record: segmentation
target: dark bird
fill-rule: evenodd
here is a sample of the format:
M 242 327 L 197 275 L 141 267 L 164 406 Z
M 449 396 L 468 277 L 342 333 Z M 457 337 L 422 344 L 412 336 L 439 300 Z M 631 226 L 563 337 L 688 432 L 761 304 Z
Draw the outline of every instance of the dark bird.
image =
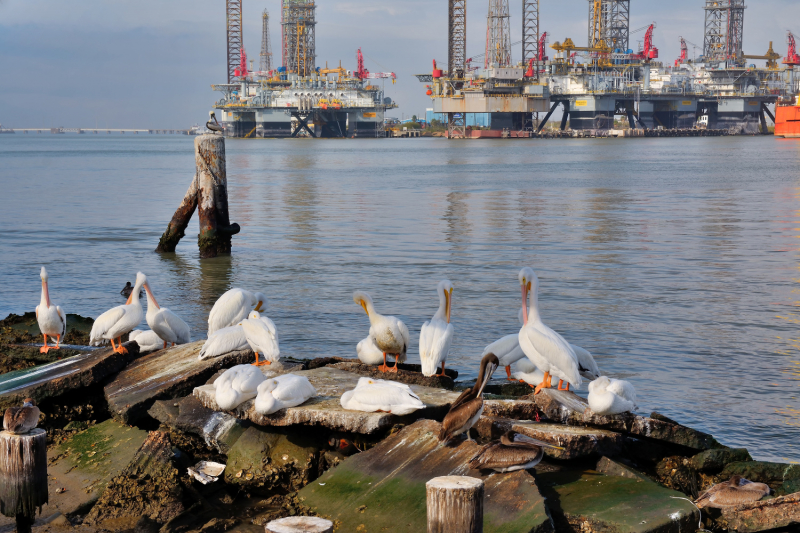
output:
M 329 439 L 328 444 L 333 450 L 347 456 L 351 455 L 360 451 L 353 440 L 343 436 L 333 435 Z
M 555 449 L 563 450 L 564 448 L 549 444 L 509 430 L 498 441 L 494 441 L 482 447 L 480 451 L 469 460 L 468 466 L 473 469 L 492 469 L 501 473 L 524 469 L 529 469 L 535 466 L 542 460 L 544 453 L 543 448 L 547 447 Z
M 37 426 L 40 415 L 40 411 L 32 398 L 25 398 L 22 407 L 11 407 L 6 410 L 3 424 L 4 430 L 12 434 L 19 435 L 28 433 Z
M 213 132 L 223 132 L 224 130 L 222 126 L 218 122 L 215 115 L 215 111 L 209 111 L 210 120 L 206 122 L 206 128 Z
M 757 501 L 765 496 L 770 494 L 771 490 L 768 485 L 762 483 L 752 482 L 738 475 L 733 475 L 730 480 L 715 485 L 699 496 L 695 503 L 701 509 L 706 507 L 719 508 L 730 507 Z
M 483 411 L 483 389 L 499 365 L 499 360 L 493 353 L 489 353 L 482 357 L 478 378 L 472 388 L 464 391 L 451 406 L 442 423 L 442 428 L 438 437 L 440 441 L 446 442 L 462 433 L 466 433 L 467 440 L 472 440 L 469 434 L 469 430 L 479 419 Z
M 127 299 L 131 294 L 133 290 L 133 285 L 132 287 L 131 282 L 126 282 L 126 286 L 119 293 Z M 140 298 L 145 295 L 144 294 L 144 290 L 140 290 L 139 297 Z

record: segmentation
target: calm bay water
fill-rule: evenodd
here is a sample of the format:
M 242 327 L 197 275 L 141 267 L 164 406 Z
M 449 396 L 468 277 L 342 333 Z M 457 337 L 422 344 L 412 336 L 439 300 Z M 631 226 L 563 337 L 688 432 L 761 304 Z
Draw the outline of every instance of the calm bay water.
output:
M 402 317 L 412 333 L 411 361 L 418 361 L 418 329 L 437 309 L 436 283 L 446 276 L 454 283 L 453 323 L 457 334 L 447 363 L 465 378 L 474 377 L 483 346 L 518 329 L 519 288 L 516 273 L 526 264 L 539 274 L 543 320 L 571 341 L 593 352 L 603 373 L 630 380 L 636 387 L 642 414 L 654 410 L 712 434 L 728 446 L 746 446 L 756 459 L 800 462 L 800 354 L 798 341 L 800 142 L 761 138 L 504 141 L 449 141 L 438 139 L 319 141 L 293 140 L 227 141 L 231 219 L 242 226 L 231 257 L 200 261 L 197 257 L 195 220 L 175 255 L 160 256 L 152 252 L 195 171 L 191 137 L 15 135 L 0 136 L 0 186 L 3 192 L 0 246 L 0 316 L 33 310 L 40 297 L 39 267 L 48 266 L 52 299 L 68 312 L 94 316 L 124 301 L 118 291 L 141 270 L 147 274 L 159 303 L 174 310 L 191 325 L 193 339 L 205 338 L 206 316 L 217 297 L 231 286 L 264 291 L 269 297 L 268 314 L 278 326 L 282 354 L 299 357 L 354 356 L 356 343 L 368 333 L 368 318 L 352 300 L 353 289 L 370 291 L 380 312 Z

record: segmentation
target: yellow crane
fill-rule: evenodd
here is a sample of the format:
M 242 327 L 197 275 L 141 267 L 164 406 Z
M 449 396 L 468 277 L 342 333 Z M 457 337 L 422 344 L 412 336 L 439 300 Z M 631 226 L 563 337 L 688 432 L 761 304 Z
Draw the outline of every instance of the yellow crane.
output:
M 742 58 L 745 59 L 752 59 L 767 60 L 767 68 L 770 70 L 778 70 L 778 64 L 777 60 L 781 58 L 781 55 L 777 53 L 773 50 L 773 43 L 774 42 L 770 41 L 769 48 L 765 55 L 761 56 L 751 55 L 743 55 Z
M 557 41 L 551 45 L 551 48 L 559 52 L 565 52 L 567 59 L 573 51 L 583 51 L 595 53 L 598 55 L 592 60 L 602 67 L 612 65 L 610 55 L 612 51 L 601 39 L 596 44 L 596 46 L 590 47 L 580 47 L 575 45 L 571 38 L 566 38 L 563 43 Z

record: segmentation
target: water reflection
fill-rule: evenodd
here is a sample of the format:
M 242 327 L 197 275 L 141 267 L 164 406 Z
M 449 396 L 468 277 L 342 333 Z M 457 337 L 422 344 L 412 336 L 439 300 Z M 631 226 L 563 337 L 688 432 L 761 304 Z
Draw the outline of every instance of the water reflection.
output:
M 453 244 L 452 251 L 462 251 L 466 249 L 464 245 L 470 242 L 470 236 L 472 225 L 468 218 L 469 212 L 468 203 L 469 193 L 453 191 L 448 194 L 446 198 L 446 207 L 445 212 L 442 218 L 446 223 L 445 238 L 446 242 Z

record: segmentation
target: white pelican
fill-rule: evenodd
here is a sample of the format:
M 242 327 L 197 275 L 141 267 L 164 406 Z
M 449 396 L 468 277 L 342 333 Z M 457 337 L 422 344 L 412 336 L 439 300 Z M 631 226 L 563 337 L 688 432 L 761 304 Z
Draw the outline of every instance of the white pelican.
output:
M 235 325 L 248 317 L 249 313 L 253 310 L 260 312 L 264 311 L 264 305 L 266 305 L 266 296 L 260 292 L 253 293 L 239 288 L 235 288 L 226 292 L 216 301 L 209 314 L 208 323 L 209 326 L 208 331 L 209 336 L 219 329 Z
M 445 376 L 445 363 L 453 339 L 454 329 L 450 322 L 453 286 L 449 280 L 442 280 L 437 287 L 437 291 L 439 298 L 439 308 L 430 321 L 425 322 L 420 330 L 419 349 L 423 376 Z M 436 375 L 436 369 L 441 364 L 441 373 Z
M 425 408 L 425 404 L 411 390 L 407 385 L 385 380 L 375 380 L 368 378 L 361 378 L 355 389 L 345 392 L 341 397 L 340 401 L 343 408 L 350 410 L 355 410 L 367 412 L 385 412 L 401 416 Z
M 144 286 L 146 293 L 148 306 L 145 318 L 148 325 L 163 341 L 165 349 L 168 343 L 174 344 L 185 344 L 190 342 L 190 330 L 188 325 L 172 311 L 167 308 L 160 307 L 153 294 L 148 282 L 145 282 Z
M 96 346 L 101 344 L 106 340 L 110 340 L 114 351 L 120 353 L 127 353 L 127 349 L 122 346 L 122 335 L 127 334 L 139 325 L 145 315 L 138 297 L 134 298 L 139 292 L 147 280 L 145 274 L 138 271 L 134 288 L 125 305 L 115 307 L 101 314 L 94 322 L 90 335 L 90 344 Z M 114 338 L 118 339 L 119 347 L 114 345 Z
M 299 376 L 291 373 L 274 377 L 259 384 L 257 389 L 258 393 L 254 403 L 256 412 L 266 415 L 274 413 L 281 409 L 300 405 L 309 399 L 317 395 L 317 391 L 305 376 Z
M 36 428 L 40 417 L 40 411 L 32 398 L 24 398 L 22 407 L 10 407 L 5 412 L 3 422 L 3 429 L 9 433 L 17 435 L 25 434 Z
M 132 341 L 135 340 L 140 348 L 140 353 L 158 350 L 162 348 L 163 341 L 156 333 L 151 330 L 134 330 L 129 333 L 128 341 Z
M 511 365 L 526 358 L 525 354 L 519 344 L 519 333 L 504 336 L 485 347 L 481 357 L 493 352 L 498 358 L 500 367 L 505 367 L 508 380 L 512 382 Z
M 255 353 L 255 361 L 254 366 L 268 365 L 279 360 L 280 354 L 278 335 L 274 324 L 267 316 L 262 316 L 256 311 L 252 311 L 247 319 L 243 320 L 241 324 L 248 343 L 251 348 Z M 259 351 L 266 360 L 259 362 Z
M 612 379 L 602 375 L 600 378 L 590 383 L 588 387 L 589 391 L 588 402 L 590 409 L 595 413 L 602 416 L 619 414 L 625 412 L 636 410 L 636 396 L 634 388 L 632 384 L 623 380 Z
M 698 508 L 702 509 L 707 507 L 718 508 L 724 508 L 736 506 L 757 501 L 772 492 L 769 486 L 763 483 L 752 482 L 738 475 L 733 475 L 730 480 L 719 483 L 711 487 L 697 498 L 695 503 Z
M 451 405 L 450 409 L 443 420 L 441 429 L 438 437 L 440 441 L 446 442 L 460 434 L 465 433 L 467 440 L 472 440 L 469 434 L 469 430 L 479 419 L 484 409 L 483 390 L 498 366 L 499 362 L 496 356 L 490 353 L 484 356 L 481 361 L 478 378 L 472 388 L 464 391 Z
M 533 364 L 527 357 L 524 357 L 516 363 L 516 371 L 512 374 L 514 378 L 520 382 L 526 383 L 532 387 L 535 387 L 543 381 L 544 377 L 544 373 Z M 548 384 L 541 388 L 550 388 L 552 384 Z
M 219 329 L 209 336 L 202 347 L 199 353 L 198 359 L 202 360 L 220 356 L 234 351 L 245 350 L 249 348 L 249 345 L 241 323 L 237 325 Z
M 49 295 L 48 282 L 48 275 L 45 267 L 42 267 L 40 274 L 42 285 L 40 304 L 35 308 L 36 316 L 40 330 L 44 338 L 44 345 L 40 349 L 40 353 L 46 353 L 51 349 L 60 349 L 60 342 L 62 337 L 66 332 L 66 316 L 63 310 L 58 306 L 51 303 Z M 56 346 L 52 347 L 48 346 L 47 341 L 48 336 L 56 342 Z
M 381 351 L 383 356 L 383 364 L 378 368 L 383 372 L 397 372 L 397 364 L 405 361 L 409 339 L 409 333 L 405 324 L 394 316 L 382 316 L 376 312 L 370 295 L 362 291 L 355 291 L 353 295 L 354 302 L 363 307 L 370 321 L 370 336 Z M 386 354 L 395 355 L 395 366 L 390 368 L 386 364 Z
M 576 354 L 580 375 L 590 381 L 597 379 L 600 375 L 600 371 L 593 357 L 590 352 L 579 346 L 569 343 L 570 346 Z M 524 325 L 524 308 L 520 308 L 518 315 L 520 323 Z M 563 383 L 560 379 L 558 387 L 561 389 Z
M 499 441 L 493 441 L 483 446 L 475 456 L 468 462 L 468 466 L 473 469 L 491 469 L 501 473 L 533 468 L 543 459 L 545 447 L 562 450 L 563 448 L 511 431 L 507 431 L 500 437 Z
M 519 333 L 519 343 L 526 356 L 544 373 L 544 380 L 536 388 L 534 394 L 538 394 L 543 387 L 550 385 L 551 374 L 567 382 L 567 388 L 558 390 L 569 390 L 570 384 L 577 388 L 582 382 L 576 355 L 569 343 L 560 335 L 543 323 L 540 316 L 538 306 L 538 279 L 532 268 L 526 267 L 519 272 L 519 279 L 522 291 L 523 319 L 524 324 Z M 530 292 L 530 305 L 528 308 L 528 296 Z
M 259 369 L 249 365 L 236 365 L 227 370 L 214 381 L 216 404 L 223 410 L 232 410 L 240 404 L 257 396 L 258 392 L 257 387 L 268 378 Z
M 377 346 L 374 340 L 370 335 L 358 342 L 356 349 L 357 355 L 362 363 L 369 365 L 380 365 L 383 360 L 383 353 Z

